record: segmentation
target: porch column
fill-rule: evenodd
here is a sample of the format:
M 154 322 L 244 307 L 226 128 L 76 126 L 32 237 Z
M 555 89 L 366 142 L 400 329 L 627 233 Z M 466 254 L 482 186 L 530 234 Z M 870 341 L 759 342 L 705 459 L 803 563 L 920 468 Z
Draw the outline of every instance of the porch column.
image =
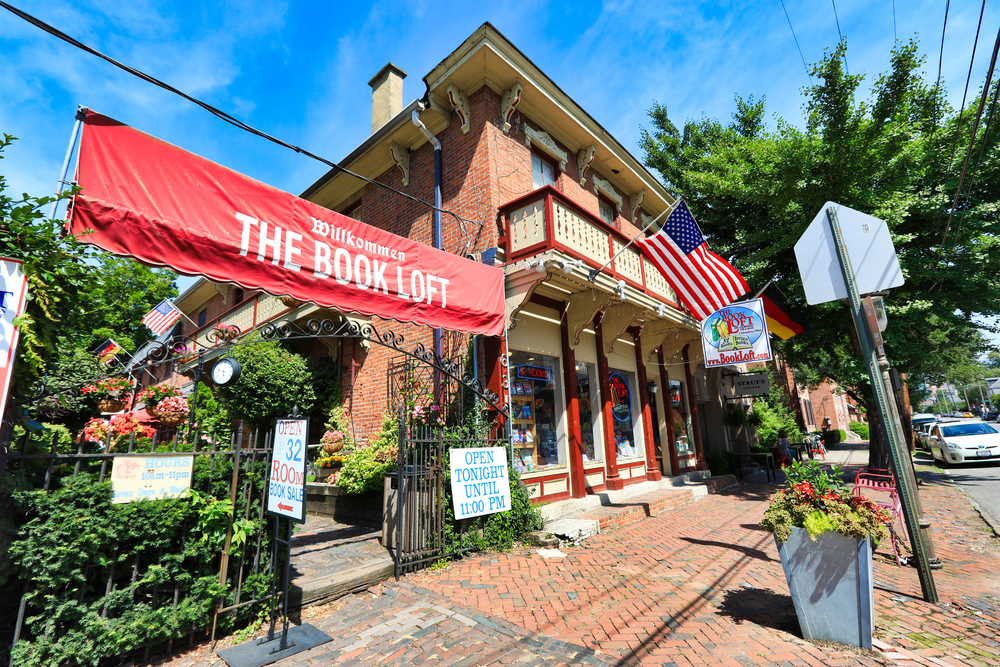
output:
M 624 480 L 620 479 L 617 459 L 613 421 L 612 402 L 608 364 L 605 349 L 602 329 L 603 311 L 595 316 L 594 324 L 597 352 L 598 379 L 600 384 L 602 400 L 602 407 L 601 411 L 606 463 L 606 470 L 605 485 L 608 490 L 620 490 L 624 488 Z
M 677 475 L 679 470 L 679 461 L 677 453 L 676 436 L 670 391 L 669 377 L 665 363 L 665 356 L 661 345 L 657 350 L 661 390 L 665 415 L 668 445 L 668 452 L 671 475 Z
M 484 359 L 483 370 L 484 386 L 498 395 L 501 401 L 506 402 L 507 398 L 506 390 L 503 386 L 508 377 L 507 368 L 502 362 L 507 353 L 504 343 L 504 338 L 496 336 L 483 336 Z M 498 432 L 492 433 L 490 437 L 499 438 L 505 437 L 501 428 L 506 426 L 506 420 L 502 419 L 500 413 L 492 406 L 488 405 L 488 423 L 493 423 Z
M 642 327 L 633 327 L 629 330 L 634 340 L 634 347 L 637 370 L 637 375 L 643 425 L 643 433 L 646 455 L 646 479 L 652 481 L 659 481 L 662 477 L 662 472 L 657 468 L 654 446 L 653 429 L 647 384 L 648 380 L 642 352 L 641 339 Z
M 572 497 L 581 498 L 586 495 L 585 480 L 582 455 L 582 438 L 579 408 L 575 353 L 570 344 L 569 331 L 567 316 L 570 305 L 567 301 L 563 309 L 560 324 L 562 347 L 563 375 L 564 384 L 567 401 L 567 422 L 568 452 L 570 475 L 570 488 Z
M 708 468 L 705 460 L 696 399 L 688 352 L 689 344 L 684 346 L 682 353 L 683 357 L 690 409 L 692 424 L 692 433 L 695 445 L 697 462 L 696 467 L 697 470 L 707 470 Z

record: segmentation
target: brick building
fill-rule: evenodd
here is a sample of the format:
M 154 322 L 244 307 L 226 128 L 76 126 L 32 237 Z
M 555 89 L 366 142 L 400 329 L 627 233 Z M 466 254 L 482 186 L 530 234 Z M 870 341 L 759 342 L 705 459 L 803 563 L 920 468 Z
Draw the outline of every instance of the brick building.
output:
M 389 63 L 372 80 L 372 133 L 338 165 L 426 202 L 438 201 L 445 214 L 334 169 L 304 191 L 303 198 L 376 227 L 494 265 L 504 273 L 508 331 L 507 350 L 502 340 L 480 337 L 474 342 L 480 375 L 489 387 L 502 394 L 502 355 L 508 354 L 515 464 L 535 499 L 547 501 L 622 487 L 627 483 L 705 469 L 704 448 L 728 450 L 730 437 L 722 423 L 723 395 L 732 396 L 731 378 L 702 366 L 699 327 L 652 264 L 632 248 L 616 253 L 674 201 L 666 190 L 629 152 L 492 26 L 486 23 L 424 77 L 426 95 L 404 106 L 401 68 Z M 235 324 L 243 331 L 274 320 L 300 321 L 315 316 L 369 319 L 201 280 L 175 302 L 193 321 L 178 324 L 184 335 L 203 337 L 218 324 Z M 315 343 L 303 351 L 316 361 L 339 364 L 344 398 L 357 436 L 363 440 L 379 426 L 387 403 L 388 380 L 396 351 L 350 339 Z M 373 324 L 437 349 L 442 357 L 463 357 L 471 349 L 469 336 L 370 318 Z M 587 273 L 605 266 L 591 283 Z

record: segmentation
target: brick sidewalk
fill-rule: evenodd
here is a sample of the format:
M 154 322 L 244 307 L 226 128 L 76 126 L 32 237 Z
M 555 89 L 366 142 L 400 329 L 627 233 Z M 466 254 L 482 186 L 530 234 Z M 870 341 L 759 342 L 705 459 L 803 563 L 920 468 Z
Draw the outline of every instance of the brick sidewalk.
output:
M 931 519 L 937 553 L 947 566 L 933 575 L 942 604 L 937 606 L 923 602 L 916 568 L 897 568 L 885 544 L 875 557 L 876 634 L 885 653 L 869 653 L 802 640 L 773 538 L 756 527 L 775 486 L 745 485 L 590 539 L 583 547 L 562 549 L 567 557 L 544 559 L 531 550 L 475 556 L 438 572 L 423 572 L 406 578 L 409 582 L 532 631 L 609 653 L 630 664 L 828 665 L 935 664 L 1000 665 L 1000 550 L 995 537 L 954 487 L 934 474 L 921 472 L 928 479 L 921 491 L 926 513 Z

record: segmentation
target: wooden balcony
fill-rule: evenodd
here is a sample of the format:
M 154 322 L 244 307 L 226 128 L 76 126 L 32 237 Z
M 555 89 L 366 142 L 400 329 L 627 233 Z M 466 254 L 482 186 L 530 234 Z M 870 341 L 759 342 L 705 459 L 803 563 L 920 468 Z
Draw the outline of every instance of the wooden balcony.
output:
M 615 257 L 602 273 L 616 280 L 622 280 L 658 300 L 673 304 L 677 303 L 676 295 L 654 265 L 632 245 L 616 256 L 631 239 L 591 214 L 549 185 L 500 207 L 505 236 L 500 239 L 500 246 L 505 249 L 507 262 L 511 263 L 553 250 L 584 262 L 585 270 L 596 269 Z

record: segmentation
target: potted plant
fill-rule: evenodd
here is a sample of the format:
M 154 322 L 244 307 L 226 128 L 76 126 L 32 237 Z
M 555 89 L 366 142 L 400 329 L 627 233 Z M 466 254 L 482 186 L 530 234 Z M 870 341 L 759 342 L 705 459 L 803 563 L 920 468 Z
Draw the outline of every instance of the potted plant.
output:
M 178 388 L 168 385 L 162 384 L 148 387 L 138 392 L 136 399 L 144 402 L 147 413 L 153 417 L 158 417 L 160 412 L 159 404 L 165 399 L 171 397 L 180 397 L 181 393 Z
M 787 488 L 780 490 L 773 496 L 760 524 L 762 528 L 773 531 L 785 575 L 804 637 L 843 643 L 871 649 L 874 612 L 872 553 L 876 543 L 887 536 L 891 515 L 868 498 L 852 495 L 842 480 L 842 468 L 835 466 L 828 472 L 815 460 L 786 467 Z
M 112 416 L 110 420 L 105 420 L 98 418 L 91 419 L 85 426 L 82 432 L 82 437 L 88 441 L 107 445 L 109 452 L 114 450 L 118 444 L 134 435 L 137 440 L 144 440 L 151 439 L 155 434 L 155 429 L 142 424 L 134 413 L 129 412 Z
M 320 445 L 322 456 L 313 463 L 317 481 L 322 481 L 326 479 L 340 468 L 344 460 L 343 451 L 346 439 L 345 434 L 339 430 L 327 430 L 321 438 Z
M 187 399 L 180 396 L 170 396 L 161 400 L 157 405 L 157 409 L 160 422 L 165 426 L 176 426 L 183 422 L 187 417 L 189 413 L 190 407 Z
M 94 394 L 98 401 L 98 407 L 102 412 L 111 413 L 118 412 L 124 409 L 128 403 L 128 395 L 134 385 L 134 381 L 128 377 L 110 377 L 98 381 L 81 389 L 81 394 Z

